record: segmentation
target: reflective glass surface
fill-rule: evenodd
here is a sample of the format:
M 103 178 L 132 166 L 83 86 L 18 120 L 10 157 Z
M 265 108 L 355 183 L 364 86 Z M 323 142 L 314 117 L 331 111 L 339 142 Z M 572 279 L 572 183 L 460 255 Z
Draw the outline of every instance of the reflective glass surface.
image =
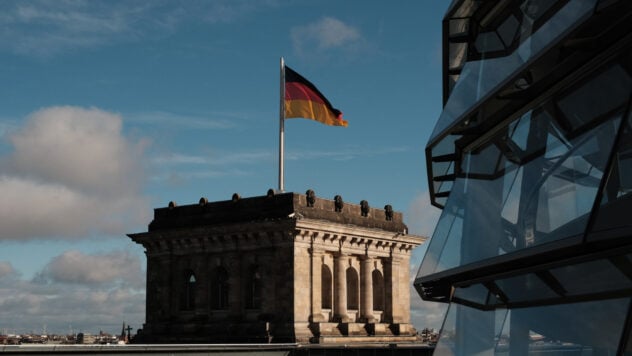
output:
M 628 229 L 632 228 L 632 220 L 629 213 L 632 206 L 632 111 L 625 123 L 613 160 L 613 161 L 602 196 L 601 202 L 593 228 L 593 231 L 611 231 L 615 229 L 623 229 L 622 234 L 626 234 Z
M 529 27 L 531 23 L 527 20 L 530 16 L 525 13 L 521 31 L 521 44 L 516 50 L 506 56 L 467 62 L 464 66 L 431 136 L 432 141 L 464 114 L 468 110 L 500 84 L 504 79 L 508 78 L 526 63 L 537 56 L 547 45 L 556 40 L 568 30 L 578 24 L 582 18 L 593 10 L 596 0 L 571 0 L 550 19 L 534 33 L 530 33 Z M 492 46 L 496 49 L 503 44 L 499 35 L 494 32 L 476 39 L 475 46 L 480 47 Z M 528 12 L 530 8 L 525 5 L 523 12 Z M 506 33 L 512 25 L 508 23 Z M 533 1 L 525 1 L 524 4 L 533 3 Z
M 583 299 L 592 298 L 596 299 L 603 295 L 618 296 L 632 291 L 632 264 L 631 255 L 617 255 L 586 262 L 582 262 L 539 270 L 523 274 L 500 278 L 465 286 L 458 286 L 455 290 L 451 301 L 482 309 L 501 307 L 527 306 L 557 303 L 579 297 Z
M 500 130 L 486 142 L 465 152 L 460 169 L 461 173 L 451 187 L 450 195 L 432 238 L 418 276 L 423 276 L 505 254 L 572 237 L 582 237 L 585 231 L 622 120 L 632 88 L 632 78 L 620 63 L 614 63 L 593 74 L 582 82 L 527 112 Z M 610 199 L 620 200 L 627 197 L 628 188 L 632 188 L 632 167 L 628 167 L 632 161 L 630 141 L 625 140 L 619 147 L 617 176 L 630 174 L 616 184 Z M 595 92 L 596 100 L 591 100 L 590 92 Z
M 457 304 L 450 305 L 434 355 L 543 355 L 615 355 L 624 330 L 624 326 L 630 303 L 629 298 L 607 300 L 507 310 L 503 309 L 484 311 Z

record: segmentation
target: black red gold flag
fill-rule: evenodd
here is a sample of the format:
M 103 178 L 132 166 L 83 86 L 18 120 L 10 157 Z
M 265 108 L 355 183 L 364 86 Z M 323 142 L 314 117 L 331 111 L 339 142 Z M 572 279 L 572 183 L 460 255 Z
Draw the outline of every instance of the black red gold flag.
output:
M 290 68 L 285 65 L 285 118 L 306 118 L 321 122 L 327 125 L 348 127 L 348 122 L 343 119 L 341 111 L 333 107 L 324 95 L 310 82 L 302 76 Z

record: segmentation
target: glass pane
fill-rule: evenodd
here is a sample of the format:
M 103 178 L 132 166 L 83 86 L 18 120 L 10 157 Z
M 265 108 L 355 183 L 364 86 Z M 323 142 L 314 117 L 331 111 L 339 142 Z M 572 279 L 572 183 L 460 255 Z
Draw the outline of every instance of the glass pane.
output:
M 632 227 L 632 219 L 629 218 L 629 212 L 632 207 L 632 115 L 631 113 L 627 121 L 626 119 L 624 130 L 620 139 L 606 185 L 602 194 L 601 204 L 593 227 L 593 231 L 610 230 L 617 228 L 628 228 Z
M 614 65 L 593 79 L 589 82 L 557 102 L 558 107 L 562 113 L 558 118 L 565 121 L 565 124 L 572 130 L 579 128 L 593 120 L 601 117 L 615 111 L 621 111 L 629 98 L 632 83 L 632 79 L 626 70 L 619 65 Z
M 459 251 L 458 244 L 460 241 L 460 232 L 462 228 L 462 210 L 460 211 L 457 204 L 452 204 L 444 208 L 431 238 L 431 242 L 425 255 L 418 273 L 417 277 L 419 277 L 430 274 L 449 268 L 454 267 L 458 262 L 458 256 L 453 255 Z M 452 241 L 448 245 L 448 239 Z
M 615 264 L 617 260 L 600 259 L 595 261 L 552 269 L 551 272 L 555 278 L 559 281 L 569 296 L 576 295 L 598 293 L 632 288 L 632 282 Z M 630 265 L 630 261 L 629 256 L 619 256 L 624 259 L 623 265 Z
M 507 310 L 503 309 L 484 311 L 471 308 L 461 305 L 451 304 L 435 350 L 434 355 L 533 355 L 552 354 L 592 356 L 603 355 L 615 355 L 622 336 L 630 298 L 606 300 Z
M 509 47 L 513 42 L 520 24 L 515 16 L 511 15 L 498 27 L 498 32 L 501 38 L 504 43 L 505 47 Z
M 474 150 L 465 156 L 462 166 L 467 178 L 458 178 L 454 183 L 449 199 L 429 248 L 427 258 L 420 273 L 426 274 L 433 273 L 519 250 L 583 234 L 595 199 L 611 147 L 620 121 L 619 117 L 614 117 L 582 135 L 575 136 L 562 130 L 551 112 L 552 106 L 547 103 L 523 116 L 505 132 L 493 139 L 483 148 Z M 503 151 L 499 150 L 499 142 L 504 142 Z M 512 142 L 515 135 L 518 142 Z
M 578 23 L 583 17 L 594 9 L 595 0 L 571 0 L 565 5 L 534 33 L 529 35 L 513 53 L 507 56 L 467 62 L 463 68 L 459 79 L 453 89 L 441 115 L 434 128 L 430 141 L 433 141 L 474 105 L 499 85 L 502 81 L 516 73 L 523 65 L 538 54 L 549 44 Z M 450 50 L 451 56 L 455 58 L 456 51 Z M 450 59 L 451 64 L 457 61 Z
M 552 290 L 539 278 L 535 274 L 531 273 L 530 274 L 499 280 L 495 282 L 508 298 L 509 302 L 515 302 L 553 298 L 558 297 L 558 295 Z
M 483 52 L 490 52 L 504 50 L 505 48 L 501 40 L 498 35 L 495 31 L 480 33 L 477 37 L 475 43 L 476 50 L 482 53 Z
M 453 297 L 463 300 L 478 304 L 482 306 L 486 304 L 488 299 L 489 294 L 489 290 L 481 284 L 477 284 L 470 286 L 457 288 Z

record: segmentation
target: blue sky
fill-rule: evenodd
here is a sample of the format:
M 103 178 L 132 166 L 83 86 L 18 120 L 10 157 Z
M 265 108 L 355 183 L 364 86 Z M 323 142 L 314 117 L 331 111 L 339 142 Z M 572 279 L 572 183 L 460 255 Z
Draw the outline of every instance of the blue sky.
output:
M 441 20 L 449 2 L 404 1 L 387 4 L 381 1 L 250 1 L 232 0 L 196 1 L 79 1 L 2 1 L 0 5 L 0 76 L 6 85 L 0 87 L 0 193 L 4 198 L 0 213 L 0 332 L 37 332 L 100 331 L 118 332 L 123 321 L 139 329 L 144 321 L 144 283 L 145 259 L 142 248 L 132 243 L 124 233 L 145 231 L 155 208 L 165 206 L 172 200 L 181 205 L 196 203 L 202 195 L 210 200 L 228 200 L 235 191 L 243 196 L 258 196 L 277 186 L 279 61 L 282 55 L 288 65 L 314 83 L 350 123 L 348 128 L 329 127 L 310 120 L 294 119 L 286 121 L 285 189 L 302 193 L 311 188 L 319 196 L 332 199 L 337 193 L 353 204 L 365 198 L 374 208 L 390 204 L 404 214 L 411 233 L 429 235 L 439 212 L 428 203 L 424 147 L 441 110 Z M 417 327 L 440 327 L 443 308 L 423 303 L 415 292 L 411 293 L 413 321 Z M 425 248 L 413 252 L 413 278 Z

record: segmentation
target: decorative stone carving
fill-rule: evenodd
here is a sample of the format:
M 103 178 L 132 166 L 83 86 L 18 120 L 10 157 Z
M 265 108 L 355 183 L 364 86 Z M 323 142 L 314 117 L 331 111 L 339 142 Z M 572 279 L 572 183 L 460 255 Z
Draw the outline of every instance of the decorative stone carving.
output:
M 361 215 L 364 217 L 368 217 L 369 211 L 370 209 L 368 201 L 364 200 L 363 199 L 360 203 L 361 211 Z
M 335 211 L 338 212 L 342 212 L 342 210 L 344 206 L 343 198 L 339 195 L 337 195 L 334 197 L 334 201 Z
M 313 207 L 315 202 L 316 197 L 315 192 L 311 189 L 310 189 L 306 191 L 306 196 L 307 206 L 309 207 Z
M 389 204 L 390 205 L 385 205 L 384 209 L 385 213 L 386 220 L 388 221 L 392 221 L 393 219 L 393 209 L 391 205 Z

